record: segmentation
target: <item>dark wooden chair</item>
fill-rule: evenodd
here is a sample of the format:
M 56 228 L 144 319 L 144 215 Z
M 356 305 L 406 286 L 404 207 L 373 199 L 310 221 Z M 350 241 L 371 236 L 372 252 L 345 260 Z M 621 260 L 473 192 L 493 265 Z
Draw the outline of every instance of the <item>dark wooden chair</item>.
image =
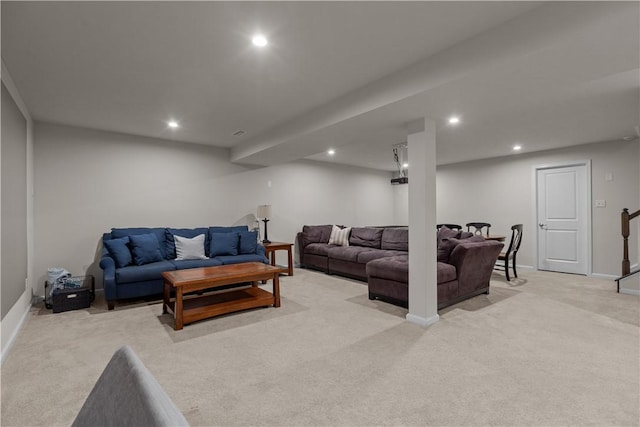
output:
M 472 232 L 475 234 L 485 236 L 489 236 L 489 230 L 491 226 L 491 224 L 490 223 L 482 222 L 471 222 L 466 224 L 467 230 L 467 231 Z M 486 232 L 484 235 L 482 229 L 486 227 Z M 473 230 L 470 229 L 473 227 Z
M 516 262 L 516 258 L 522 239 L 523 224 L 516 224 L 511 227 L 512 232 L 510 244 L 506 252 L 501 252 L 498 257 L 495 268 L 499 270 L 504 270 L 507 281 L 510 281 L 509 271 L 510 263 L 515 277 L 517 279 Z M 503 260 L 503 266 L 497 263 Z
M 461 230 L 462 228 L 462 226 L 457 224 L 437 224 L 437 230 L 439 230 L 444 226 L 445 226 L 450 229 L 455 230 Z

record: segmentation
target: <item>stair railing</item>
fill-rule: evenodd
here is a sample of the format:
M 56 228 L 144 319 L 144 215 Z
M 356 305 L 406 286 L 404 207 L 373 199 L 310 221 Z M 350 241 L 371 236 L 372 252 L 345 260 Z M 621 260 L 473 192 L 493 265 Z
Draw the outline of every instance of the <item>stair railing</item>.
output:
M 640 216 L 640 209 L 630 214 L 627 208 L 624 208 L 621 214 L 621 228 L 623 239 L 623 249 L 622 272 L 622 276 L 630 275 L 630 265 L 628 243 L 628 238 L 630 234 L 630 221 L 636 217 Z

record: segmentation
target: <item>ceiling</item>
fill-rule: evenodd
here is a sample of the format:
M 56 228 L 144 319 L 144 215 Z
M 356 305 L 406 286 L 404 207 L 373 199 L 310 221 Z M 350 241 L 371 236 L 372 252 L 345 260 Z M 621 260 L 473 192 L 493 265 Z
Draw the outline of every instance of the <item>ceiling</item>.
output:
M 522 153 L 587 143 L 619 140 L 626 136 L 637 136 L 640 123 L 640 3 L 634 2 L 104 2 L 1 2 L 2 59 L 30 112 L 35 120 L 229 148 L 232 162 L 268 165 L 304 158 L 393 171 L 392 146 L 406 140 L 406 124 L 426 116 L 436 122 L 438 165 L 511 154 L 513 144 L 522 144 Z M 270 45 L 259 50 L 250 43 L 255 32 L 266 34 Z M 453 113 L 462 118 L 455 128 L 446 122 Z M 175 118 L 182 126 L 172 131 L 165 122 Z M 326 154 L 327 148 L 337 149 L 334 157 Z M 243 129 L 242 137 L 232 134 Z

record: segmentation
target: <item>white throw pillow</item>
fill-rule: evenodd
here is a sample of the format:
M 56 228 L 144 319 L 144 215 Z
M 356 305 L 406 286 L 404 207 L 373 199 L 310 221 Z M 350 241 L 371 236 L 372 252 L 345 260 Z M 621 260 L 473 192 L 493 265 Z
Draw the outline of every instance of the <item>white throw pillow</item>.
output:
M 336 225 L 334 225 L 331 233 L 330 238 L 328 243 L 341 246 L 349 246 L 349 238 L 351 227 L 341 228 Z
M 176 260 L 203 259 L 207 259 L 204 252 L 204 245 L 205 235 L 201 234 L 191 238 L 174 235 L 174 239 L 176 250 Z

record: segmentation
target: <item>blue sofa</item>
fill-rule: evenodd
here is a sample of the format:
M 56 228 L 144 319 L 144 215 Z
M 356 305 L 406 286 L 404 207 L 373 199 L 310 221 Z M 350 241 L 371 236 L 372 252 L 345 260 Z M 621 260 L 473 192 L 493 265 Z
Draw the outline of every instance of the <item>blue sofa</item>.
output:
M 103 245 L 100 266 L 103 271 L 103 287 L 109 310 L 113 310 L 116 300 L 159 295 L 163 293 L 163 281 L 161 273 L 165 271 L 251 262 L 259 262 L 268 263 L 265 253 L 265 248 L 257 242 L 257 232 L 249 231 L 247 226 L 218 227 L 217 226 L 194 228 L 112 228 L 111 233 L 103 233 Z M 204 233 L 204 254 L 206 258 L 177 260 L 174 236 L 193 238 Z

